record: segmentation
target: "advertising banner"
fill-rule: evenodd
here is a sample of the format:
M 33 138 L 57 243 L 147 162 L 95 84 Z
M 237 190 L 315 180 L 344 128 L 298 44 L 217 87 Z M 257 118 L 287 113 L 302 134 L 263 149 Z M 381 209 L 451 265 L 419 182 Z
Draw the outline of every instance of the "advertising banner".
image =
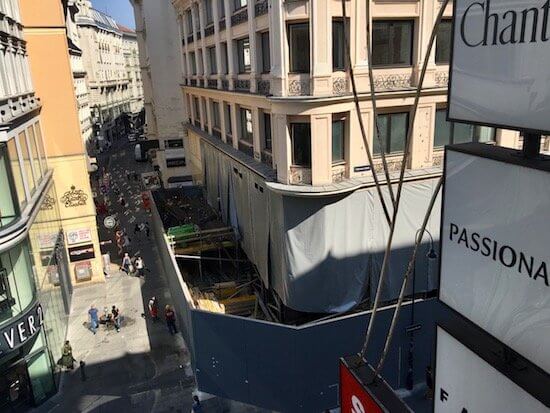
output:
M 343 413 L 363 413 L 367 412 L 372 413 L 383 413 L 384 411 L 366 390 L 364 386 L 357 379 L 345 364 L 341 362 L 340 365 L 340 411 Z
M 67 241 L 68 245 L 72 245 L 81 243 L 90 242 L 92 241 L 92 234 L 89 228 L 83 229 L 67 230 L 66 235 L 67 233 Z
M 550 81 L 550 21 L 550 2 L 546 0 L 454 0 L 453 39 L 449 87 L 449 118 L 453 120 L 537 131 L 550 131 L 550 90 L 547 86 Z
M 548 408 L 469 349 L 462 344 L 442 328 L 438 326 L 437 332 L 436 367 L 436 378 L 434 399 L 435 413 L 454 413 L 461 412 L 466 413 L 487 412 L 510 413 L 524 412 L 537 413 L 548 412 Z
M 550 359 L 547 346 L 550 341 L 550 172 L 535 169 L 461 152 L 448 148 L 446 152 L 444 198 L 441 234 L 441 245 L 440 300 L 496 338 L 544 370 L 550 373 Z
M 70 262 L 74 262 L 91 259 L 95 258 L 95 253 L 94 249 L 93 244 L 88 244 L 80 246 L 74 247 L 68 249 L 69 253 L 69 258 Z

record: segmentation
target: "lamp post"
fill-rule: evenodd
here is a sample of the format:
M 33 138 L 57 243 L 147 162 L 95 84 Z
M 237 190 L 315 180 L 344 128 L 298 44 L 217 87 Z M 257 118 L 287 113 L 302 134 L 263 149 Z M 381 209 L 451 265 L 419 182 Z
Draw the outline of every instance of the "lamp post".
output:
M 407 329 L 409 336 L 408 363 L 408 368 L 406 382 L 406 387 L 408 390 L 412 390 L 414 385 L 413 365 L 414 351 L 414 334 L 421 326 L 415 326 L 415 299 L 416 269 L 416 260 L 413 267 L 412 290 L 412 296 L 410 325 Z M 429 235 L 430 241 L 430 247 L 429 252 L 425 255 L 429 262 L 435 260 L 438 256 L 434 248 L 434 243 L 432 234 L 426 229 L 425 232 Z M 420 241 L 418 238 L 422 229 L 418 229 L 415 235 L 415 243 Z M 427 279 L 429 276 L 429 267 L 428 265 L 427 274 Z

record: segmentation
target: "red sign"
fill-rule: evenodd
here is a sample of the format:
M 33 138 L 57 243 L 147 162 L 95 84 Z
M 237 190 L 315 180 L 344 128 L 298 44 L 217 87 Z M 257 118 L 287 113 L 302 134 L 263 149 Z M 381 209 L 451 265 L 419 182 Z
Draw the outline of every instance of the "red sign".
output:
M 372 397 L 344 363 L 340 362 L 340 408 L 341 413 L 383 413 L 384 411 Z

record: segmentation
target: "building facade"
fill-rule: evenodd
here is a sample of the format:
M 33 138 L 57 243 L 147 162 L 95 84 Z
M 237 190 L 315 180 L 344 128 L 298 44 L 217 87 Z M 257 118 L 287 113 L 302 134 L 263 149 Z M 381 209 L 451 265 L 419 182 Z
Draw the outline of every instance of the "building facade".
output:
M 59 211 L 58 195 L 55 189 L 52 166 L 48 160 L 41 113 L 44 105 L 36 95 L 28 62 L 29 45 L 24 30 L 19 1 L 10 0 L 0 3 L 0 23 L 2 34 L 0 57 L 0 185 L 2 191 L 0 195 L 0 411 L 25 410 L 44 401 L 56 391 L 55 361 L 59 359 L 66 333 L 72 286 Z
M 111 17 L 92 8 L 91 0 L 77 0 L 79 11 L 76 16 L 76 22 L 80 39 L 80 43 L 83 53 L 83 64 L 88 76 L 88 85 L 90 93 L 90 105 L 95 132 L 102 138 L 111 141 L 122 134 L 125 130 L 124 119 L 121 115 L 130 111 L 130 91 L 123 53 L 123 36 L 116 23 Z
M 79 36 L 76 23 L 76 15 L 79 10 L 74 0 L 66 2 L 65 15 L 71 67 L 73 74 L 74 89 L 77 101 L 82 138 L 87 147 L 91 146 L 91 140 L 93 133 L 90 104 L 90 94 L 88 88 L 87 72 L 84 67 L 82 52 Z
M 118 23 L 118 27 L 122 34 L 122 47 L 124 55 L 124 62 L 126 71 L 126 75 L 129 81 L 130 97 L 129 112 L 134 115 L 138 114 L 143 108 L 143 86 L 141 78 L 141 72 L 139 60 L 139 52 L 136 32 L 133 30 Z
M 139 56 L 142 73 L 146 124 L 145 133 L 147 140 L 159 140 L 159 149 L 157 153 L 157 161 L 163 183 L 165 187 L 175 186 L 184 177 L 189 175 L 183 146 L 183 137 L 184 131 L 182 121 L 184 117 L 184 110 L 181 92 L 177 86 L 182 81 L 181 72 L 178 68 L 180 63 L 180 51 L 177 21 L 169 0 L 131 0 L 134 10 L 139 49 Z

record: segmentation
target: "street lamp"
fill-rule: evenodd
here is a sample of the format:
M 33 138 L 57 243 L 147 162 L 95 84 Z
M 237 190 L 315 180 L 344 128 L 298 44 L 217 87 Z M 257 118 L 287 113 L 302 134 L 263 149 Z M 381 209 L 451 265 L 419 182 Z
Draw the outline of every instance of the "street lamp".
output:
M 408 364 L 408 368 L 406 382 L 406 386 L 408 390 L 412 390 L 414 385 L 413 365 L 414 345 L 414 333 L 422 327 L 419 325 L 415 327 L 415 296 L 416 274 L 416 260 L 413 267 L 412 292 L 411 314 L 410 325 L 406 330 L 409 335 Z M 428 264 L 432 261 L 436 260 L 438 256 L 434 248 L 434 242 L 432 234 L 426 229 L 424 231 L 429 235 L 430 241 L 430 248 L 426 256 L 428 260 Z M 418 229 L 415 235 L 415 244 L 420 242 L 419 236 L 421 233 L 421 229 Z M 427 270 L 427 281 L 429 278 L 429 264 Z

